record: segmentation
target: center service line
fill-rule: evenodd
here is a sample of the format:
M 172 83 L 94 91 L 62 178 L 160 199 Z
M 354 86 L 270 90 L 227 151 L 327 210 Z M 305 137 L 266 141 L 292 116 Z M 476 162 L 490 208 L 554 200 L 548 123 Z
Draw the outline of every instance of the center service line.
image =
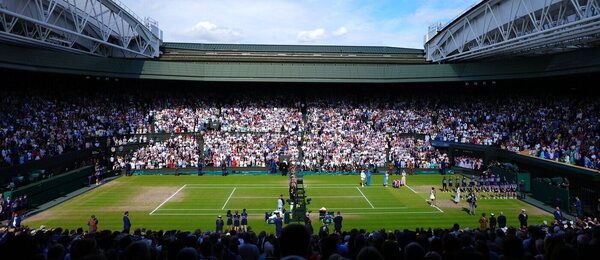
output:
M 228 202 L 231 198 L 237 188 L 238 187 L 234 187 L 228 198 L 224 204 L 221 210 L 223 210 L 227 204 Z
M 370 205 L 372 208 L 375 208 L 372 204 L 364 194 L 359 188 L 360 187 L 356 187 L 356 188 L 362 195 L 365 199 Z
M 151 215 L 163 205 L 168 201 L 171 199 L 183 189 L 188 185 L 186 184 L 185 184 L 174 193 L 159 205 L 151 212 L 148 214 Z

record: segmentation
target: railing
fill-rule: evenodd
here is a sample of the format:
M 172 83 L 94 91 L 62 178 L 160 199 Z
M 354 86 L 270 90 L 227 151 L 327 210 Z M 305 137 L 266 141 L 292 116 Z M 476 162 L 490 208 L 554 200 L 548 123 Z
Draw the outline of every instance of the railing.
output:
M 474 7 L 482 2 L 487 0 L 481 0 L 472 4 L 468 7 L 466 8 L 447 22 L 445 23 L 441 22 L 435 23 L 437 24 L 430 25 L 428 29 L 431 29 L 431 27 L 436 27 L 436 31 L 433 35 L 429 30 L 427 35 L 425 44 L 435 37 L 437 34 L 447 26 L 469 11 Z
M 128 13 L 136 19 L 140 24 L 144 24 L 144 19 L 143 19 L 134 12 L 127 6 L 122 2 L 119 0 L 107 0 L 113 2 L 119 6 Z

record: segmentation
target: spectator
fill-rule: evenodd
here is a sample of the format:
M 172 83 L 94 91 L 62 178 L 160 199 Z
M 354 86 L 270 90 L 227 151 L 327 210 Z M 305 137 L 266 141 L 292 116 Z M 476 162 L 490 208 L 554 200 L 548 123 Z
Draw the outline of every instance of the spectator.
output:
M 500 216 L 498 216 L 498 227 L 502 229 L 503 229 L 507 227 L 507 221 L 506 216 L 502 213 L 504 212 L 500 212 Z
M 10 222 L 10 227 L 17 228 L 19 228 L 21 225 L 22 217 L 17 212 L 13 212 L 12 215 L 12 219 L 11 217 L 9 224 Z
M 223 220 L 221 215 L 219 215 L 216 221 L 216 226 L 215 231 L 219 234 L 223 232 L 224 221 Z
M 490 229 L 493 231 L 496 229 L 497 223 L 497 219 L 495 217 L 494 213 L 490 213 L 489 224 Z
M 340 233 L 341 235 L 342 225 L 343 218 L 340 212 L 339 210 L 333 220 L 334 224 L 334 232 L 339 233 Z
M 488 219 L 486 217 L 485 213 L 482 213 L 482 215 L 480 219 L 479 220 L 480 226 L 480 230 L 487 230 L 488 228 Z
M 123 224 L 124 228 L 123 229 L 123 233 L 129 234 L 131 226 L 131 223 L 129 217 L 129 212 L 127 211 L 124 212 L 123 220 Z M 97 225 L 97 221 L 96 219 L 96 223 Z
M 576 196 L 574 205 L 576 210 L 575 213 L 576 211 L 575 217 L 578 217 L 583 216 L 583 206 L 581 201 L 578 196 Z
M 553 213 L 554 219 L 556 222 L 557 223 L 561 223 L 563 219 L 563 217 L 562 213 L 560 209 L 561 208 L 557 206 L 555 209 L 555 211 Z
M 297 224 L 290 224 L 285 227 L 281 232 L 280 238 L 281 252 L 281 257 L 297 256 L 308 260 L 309 250 L 310 236 L 308 232 L 304 226 Z
M 520 224 L 520 228 L 522 229 L 527 227 L 528 222 L 528 216 L 525 209 L 522 209 L 521 212 L 518 217 Z
M 97 226 L 99 222 L 95 215 L 91 215 L 90 219 L 89 219 L 87 224 L 89 229 L 89 232 L 96 232 L 98 230 L 98 226 Z

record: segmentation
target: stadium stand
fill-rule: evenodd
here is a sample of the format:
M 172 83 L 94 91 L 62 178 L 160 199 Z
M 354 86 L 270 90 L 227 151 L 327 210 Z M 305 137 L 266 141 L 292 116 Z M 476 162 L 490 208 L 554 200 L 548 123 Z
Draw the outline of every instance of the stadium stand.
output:
M 298 103 L 285 104 L 283 97 L 260 97 L 252 101 L 246 98 L 220 101 L 202 97 L 192 100 L 188 97 L 166 96 L 159 92 L 136 98 L 111 97 L 99 92 L 82 93 L 63 96 L 33 94 L 27 96 L 23 92 L 3 94 L 0 137 L 3 167 L 18 165 L 71 151 L 101 146 L 115 138 L 136 134 L 201 132 L 204 140 L 203 150 L 231 165 L 231 155 L 245 157 L 254 153 L 259 161 L 244 165 L 263 166 L 267 151 L 282 152 L 307 169 L 323 171 L 337 171 L 342 168 L 355 169 L 364 165 L 383 167 L 394 160 L 409 161 L 423 168 L 438 167 L 443 154 L 430 147 L 429 140 L 496 146 L 509 151 L 528 151 L 535 156 L 594 169 L 600 166 L 599 110 L 597 97 L 562 97 L 492 96 L 477 94 L 473 97 L 453 96 L 452 100 L 443 101 L 434 97 L 402 97 L 382 100 L 377 104 L 370 100 L 341 97 L 336 101 L 316 96 L 303 103 L 308 109 L 302 114 Z M 246 141 L 253 151 L 244 151 L 231 142 L 245 132 Z M 397 134 L 420 134 L 420 140 L 406 139 Z M 186 143 L 187 149 L 195 149 L 195 143 Z M 190 158 L 185 161 L 185 165 L 195 165 Z M 101 106 L 105 103 L 112 103 L 111 107 Z M 281 133 L 268 135 L 262 133 Z

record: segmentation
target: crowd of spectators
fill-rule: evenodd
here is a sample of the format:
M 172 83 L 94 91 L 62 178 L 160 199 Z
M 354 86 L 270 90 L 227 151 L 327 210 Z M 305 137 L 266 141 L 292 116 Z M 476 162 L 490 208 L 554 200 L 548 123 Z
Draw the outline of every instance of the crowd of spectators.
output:
M 180 231 L 155 231 L 137 228 L 131 235 L 117 231 L 103 230 L 88 233 L 81 228 L 73 230 L 59 228 L 47 229 L 43 226 L 38 229 L 31 229 L 24 227 L 8 229 L 4 227 L 0 228 L 0 251 L 6 259 L 72 259 L 233 259 L 355 259 L 359 260 L 420 259 L 593 259 L 600 248 L 600 228 L 598 220 L 581 218 L 575 223 L 534 225 L 517 229 L 508 227 L 479 229 L 462 228 L 457 224 L 450 228 L 389 230 L 368 231 L 355 229 L 330 233 L 326 231 L 313 235 L 303 225 L 291 224 L 284 227 L 279 237 L 264 231 L 257 234 L 253 231 L 222 233 L 197 230 L 192 232 Z
M 28 209 L 29 204 L 28 203 L 28 199 L 27 195 L 23 195 L 14 197 L 6 196 L 2 193 L 0 193 L 0 221 L 12 219 L 13 213 L 21 214 Z
M 377 114 L 365 107 L 353 107 L 348 103 L 340 102 L 336 104 L 314 102 L 308 105 L 307 129 L 302 146 L 303 158 L 302 167 L 309 170 L 330 172 L 341 171 L 351 171 L 356 172 L 367 166 L 384 167 L 386 162 L 386 134 L 383 124 L 376 121 Z
M 458 167 L 476 170 L 483 170 L 484 166 L 485 166 L 482 158 L 477 157 L 463 156 L 455 156 L 454 159 L 454 165 Z
M 236 133 L 213 131 L 209 131 L 203 134 L 204 146 L 204 158 L 206 166 L 225 167 L 265 167 L 269 166 L 271 161 L 279 162 L 281 157 L 291 161 L 297 161 L 299 156 L 298 143 L 298 136 L 286 132 L 278 133 L 252 133 L 248 132 L 240 133 Z
M 125 164 L 129 162 L 134 170 L 147 169 L 168 169 L 192 167 L 197 167 L 199 158 L 198 151 L 199 150 L 197 137 L 190 135 L 178 135 L 178 136 L 162 141 L 158 141 L 150 140 L 148 145 L 133 152 L 125 158 L 120 157 L 116 159 L 116 164 L 118 164 L 120 169 L 125 169 Z
M 158 133 L 175 133 L 196 132 L 200 131 L 207 126 L 217 121 L 218 112 L 218 108 L 213 106 L 209 106 L 203 102 L 199 102 L 193 106 L 178 106 L 175 108 L 167 108 L 151 110 L 148 116 L 148 121 L 152 122 L 153 129 L 148 129 L 149 132 Z
M 285 152 L 298 155 L 291 159 L 306 169 L 327 171 L 352 170 L 369 165 L 382 167 L 393 158 L 403 161 L 412 160 L 415 167 L 433 168 L 440 165 L 441 155 L 427 147 L 425 156 L 407 146 L 414 140 L 405 140 L 397 134 L 410 134 L 423 136 L 426 143 L 432 141 L 445 141 L 495 146 L 512 151 L 527 151 L 534 156 L 595 169 L 600 167 L 600 103 L 597 97 L 507 96 L 457 96 L 451 99 L 424 96 L 387 98 L 314 97 L 306 98 L 306 102 L 287 101 L 286 97 L 246 97 L 221 99 L 199 96 L 152 94 L 128 97 L 93 92 L 89 95 L 57 96 L 9 94 L 2 97 L 0 120 L 0 168 L 15 165 L 72 151 L 98 146 L 110 139 L 120 144 L 136 141 L 121 137 L 134 134 L 203 132 L 211 139 L 227 138 L 223 133 L 276 133 L 302 136 L 299 145 L 288 144 Z M 245 138 L 252 150 L 264 150 L 261 138 Z M 252 165 L 257 165 L 263 162 L 250 163 L 240 154 L 240 160 Z M 418 149 L 430 146 L 416 143 Z
M 2 158 L 0 162 L 0 167 L 4 167 L 22 164 L 31 161 L 62 154 L 66 152 L 80 150 L 99 146 L 108 137 L 131 132 L 136 124 L 143 118 L 143 114 L 134 107 L 128 107 L 124 104 L 117 106 L 105 106 L 105 100 L 83 97 L 58 99 L 41 96 L 10 94 L 1 97 L 0 108 L 0 151 Z
M 297 106 L 292 107 L 280 105 L 282 99 L 277 100 L 269 99 L 262 99 L 254 100 L 248 98 L 235 101 L 232 105 L 223 106 L 220 110 L 219 120 L 221 123 L 221 130 L 228 132 L 280 132 L 295 133 L 303 131 L 302 114 Z
M 415 168 L 426 168 L 435 169 L 440 168 L 442 163 L 447 163 L 448 159 L 447 154 L 443 154 L 437 149 L 433 147 L 429 141 L 412 137 L 406 137 L 399 135 L 392 135 L 389 154 L 389 162 L 395 162 L 395 166 L 399 164 L 399 168 L 408 168 L 409 163 L 413 164 Z
M 146 121 L 151 122 L 151 127 L 140 128 L 141 133 L 173 133 L 198 132 L 208 129 L 217 129 L 224 132 L 302 132 L 302 115 L 295 103 L 291 106 L 282 104 L 282 99 L 261 99 L 243 98 L 225 101 L 221 103 L 211 102 L 200 97 L 195 101 L 191 101 L 187 98 L 181 101 L 169 99 L 165 107 L 152 109 L 147 116 Z

